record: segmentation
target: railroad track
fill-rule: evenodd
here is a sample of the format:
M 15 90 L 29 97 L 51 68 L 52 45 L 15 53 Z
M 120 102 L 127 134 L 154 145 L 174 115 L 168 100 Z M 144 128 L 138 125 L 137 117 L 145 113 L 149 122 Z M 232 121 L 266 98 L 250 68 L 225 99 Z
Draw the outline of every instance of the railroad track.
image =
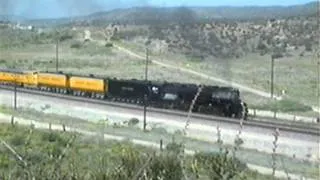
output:
M 273 129 L 277 128 L 281 131 L 285 131 L 289 132 L 306 134 L 311 135 L 315 135 L 320 136 L 320 127 L 319 125 L 303 123 L 304 122 L 292 122 L 284 120 L 279 120 L 275 121 L 275 120 L 270 121 L 270 119 L 266 118 L 255 118 L 253 119 L 249 118 L 249 120 L 243 121 L 243 125 L 262 128 Z M 76 96 L 65 94 L 60 94 L 52 92 L 42 91 L 33 89 L 29 89 L 17 87 L 17 92 L 21 92 L 31 94 L 44 96 L 57 98 L 61 98 L 67 100 L 103 105 L 107 105 L 122 108 L 124 109 L 139 110 L 143 111 L 144 107 L 140 105 L 133 104 L 129 104 L 118 102 L 113 102 L 105 100 L 99 99 L 93 99 L 84 97 Z M 190 117 L 200 120 L 205 121 L 211 121 L 228 123 L 233 124 L 239 124 L 239 120 L 237 119 L 206 115 L 197 113 L 192 113 Z M 181 111 L 175 111 L 166 109 L 162 109 L 149 107 L 147 109 L 148 112 L 163 113 L 175 116 L 187 117 L 188 113 Z M 13 91 L 15 87 L 9 86 L 0 85 L 0 89 L 9 90 Z

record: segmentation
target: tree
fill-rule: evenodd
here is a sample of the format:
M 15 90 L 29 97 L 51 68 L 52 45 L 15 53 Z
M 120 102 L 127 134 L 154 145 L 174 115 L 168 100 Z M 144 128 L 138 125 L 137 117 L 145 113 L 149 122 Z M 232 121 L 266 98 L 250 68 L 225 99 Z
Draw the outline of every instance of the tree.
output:
M 179 24 L 191 24 L 195 22 L 196 20 L 196 16 L 195 12 L 190 9 L 186 7 L 180 7 L 176 9 L 173 13 L 172 17 L 176 23 L 177 22 Z

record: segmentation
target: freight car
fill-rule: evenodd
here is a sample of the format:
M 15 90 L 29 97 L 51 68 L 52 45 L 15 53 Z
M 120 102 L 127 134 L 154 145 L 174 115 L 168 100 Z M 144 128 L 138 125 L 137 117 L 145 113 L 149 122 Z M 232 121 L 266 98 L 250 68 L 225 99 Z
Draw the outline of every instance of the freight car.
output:
M 87 96 L 93 98 L 97 98 L 101 99 L 105 98 L 105 93 L 108 92 L 108 84 L 105 79 L 101 78 L 97 78 L 92 75 L 91 75 L 88 77 L 83 76 L 79 75 L 68 75 L 69 77 L 69 90 L 73 95 L 80 96 Z
M 23 87 L 29 87 L 31 86 L 40 90 L 69 94 L 77 96 L 83 96 L 102 99 L 143 105 L 145 103 L 152 107 L 181 110 L 186 111 L 188 110 L 195 96 L 199 93 L 192 110 L 193 112 L 197 112 L 227 117 L 240 118 L 246 119 L 248 111 L 247 110 L 247 105 L 241 100 L 239 90 L 231 87 L 209 86 L 202 86 L 199 92 L 199 86 L 194 84 L 175 83 L 165 82 L 147 81 L 132 79 L 122 79 L 99 77 L 92 75 L 87 76 L 72 74 L 66 74 L 62 72 L 29 72 L 9 70 L 0 70 L 0 82 L 8 84 L 16 83 Z
M 37 73 L 33 71 L 26 71 L 14 69 L 0 69 L 0 84 L 11 85 L 12 85 L 16 84 L 17 86 L 30 87 L 37 87 L 37 80 L 35 74 Z
M 20 70 L 10 69 L 0 69 L 0 83 L 6 85 L 11 85 L 18 84 L 16 85 L 21 86 L 23 83 L 23 74 L 24 72 Z
M 69 85 L 68 80 L 69 82 L 69 77 L 61 72 L 56 73 L 48 72 L 38 72 L 37 75 L 37 81 L 38 87 L 40 90 L 44 90 L 62 93 L 67 93 L 68 89 L 69 89 Z

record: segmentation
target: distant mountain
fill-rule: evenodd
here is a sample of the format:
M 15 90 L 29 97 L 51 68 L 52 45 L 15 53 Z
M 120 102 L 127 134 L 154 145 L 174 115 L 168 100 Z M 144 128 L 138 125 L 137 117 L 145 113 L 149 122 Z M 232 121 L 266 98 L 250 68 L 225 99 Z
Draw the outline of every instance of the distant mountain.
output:
M 15 22 L 26 21 L 27 19 L 23 17 L 14 15 L 8 15 L 0 14 L 0 21 L 6 21 Z
M 317 1 L 301 5 L 283 6 L 254 6 L 234 7 L 230 6 L 210 7 L 170 7 L 166 8 L 146 7 L 137 7 L 124 9 L 120 9 L 104 12 L 99 12 L 84 16 L 80 16 L 72 18 L 49 19 L 33 20 L 27 22 L 34 24 L 49 24 L 54 25 L 65 24 L 77 21 L 78 22 L 85 22 L 91 25 L 102 25 L 113 22 L 133 24 L 147 24 L 152 23 L 156 24 L 161 23 L 179 22 L 205 20 L 217 20 L 221 19 L 228 20 L 253 20 L 260 19 L 283 18 L 302 16 L 308 16 L 315 15 L 317 11 Z
M 301 16 L 308 16 L 317 12 L 317 1 L 305 4 L 301 5 L 283 6 L 256 6 L 234 7 L 230 6 L 210 7 L 204 7 L 200 8 L 195 7 L 190 9 L 195 11 L 199 17 L 216 18 L 232 19 L 239 20 L 262 19 L 279 18 L 283 18 Z

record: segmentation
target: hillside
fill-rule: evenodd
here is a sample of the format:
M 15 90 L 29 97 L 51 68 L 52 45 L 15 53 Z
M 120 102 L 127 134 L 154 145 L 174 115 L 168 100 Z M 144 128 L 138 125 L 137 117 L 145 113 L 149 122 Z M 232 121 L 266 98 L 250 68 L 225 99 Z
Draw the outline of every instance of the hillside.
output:
M 238 58 L 246 55 L 250 53 L 270 54 L 275 53 L 290 56 L 290 51 L 300 49 L 302 56 L 306 51 L 313 52 L 314 46 L 318 43 L 316 14 L 317 6 L 317 2 L 312 2 L 303 5 L 285 6 L 271 6 L 261 7 L 257 6 L 237 7 L 178 7 L 166 8 L 140 7 L 124 9 L 118 9 L 106 12 L 98 12 L 91 15 L 71 18 L 35 20 L 25 22 L 40 26 L 57 25 L 67 27 L 95 27 L 104 29 L 109 26 L 117 25 L 117 32 L 113 32 L 113 39 L 134 39 L 138 38 L 148 40 L 146 39 L 161 43 L 169 51 L 175 53 L 179 53 L 196 58 L 203 59 L 207 57 L 230 58 Z
M 195 20 L 191 24 L 192 18 L 187 18 L 190 23 L 163 24 L 143 26 L 132 26 L 125 24 L 116 25 L 116 32 L 113 33 L 113 39 L 129 40 L 133 42 L 140 41 L 142 46 L 143 41 L 151 40 L 153 43 L 152 47 L 157 47 L 161 45 L 164 50 L 169 52 L 187 55 L 193 58 L 202 59 L 215 57 L 218 58 L 238 58 L 243 57 L 251 53 L 257 53 L 261 55 L 272 54 L 280 54 L 283 56 L 292 56 L 293 51 L 299 52 L 301 56 L 308 52 L 312 53 L 316 48 L 318 41 L 318 29 L 316 16 L 308 16 L 310 17 L 289 18 L 262 20 L 258 22 L 252 21 L 241 22 L 239 21 L 220 21 L 200 22 Z
M 180 21 L 181 15 L 193 16 L 192 20 L 202 21 L 221 20 L 256 20 L 276 18 L 284 18 L 302 16 L 308 16 L 317 13 L 317 2 L 315 1 L 306 4 L 287 6 L 246 6 L 242 7 L 230 6 L 206 7 L 187 7 L 189 8 L 181 7 L 136 7 L 123 9 L 119 9 L 103 12 L 98 12 L 90 14 L 71 18 L 49 19 L 37 19 L 35 20 L 31 19 L 27 20 L 23 18 L 17 19 L 34 25 L 52 25 L 67 24 L 73 22 L 83 23 L 89 25 L 104 25 L 109 23 L 144 24 L 153 23 L 151 24 L 168 23 L 175 23 Z M 18 20 L 15 18 L 9 18 L 9 19 Z M 4 17 L 8 19 L 8 15 Z
M 268 6 L 264 7 L 256 6 L 234 7 L 230 6 L 210 7 L 182 7 L 162 8 L 144 7 L 125 9 L 120 9 L 108 12 L 98 12 L 82 18 L 87 21 L 97 22 L 101 21 L 110 22 L 129 23 L 138 24 L 145 24 L 152 21 L 155 24 L 167 22 L 178 22 L 182 19 L 178 19 L 184 16 L 186 20 L 191 17 L 191 20 L 200 20 L 204 21 L 209 20 L 220 20 L 218 19 L 227 20 L 255 20 L 275 18 L 284 18 L 300 16 L 308 16 L 316 12 L 317 2 L 312 2 L 303 5 L 283 6 Z M 77 19 L 81 21 L 81 18 Z

